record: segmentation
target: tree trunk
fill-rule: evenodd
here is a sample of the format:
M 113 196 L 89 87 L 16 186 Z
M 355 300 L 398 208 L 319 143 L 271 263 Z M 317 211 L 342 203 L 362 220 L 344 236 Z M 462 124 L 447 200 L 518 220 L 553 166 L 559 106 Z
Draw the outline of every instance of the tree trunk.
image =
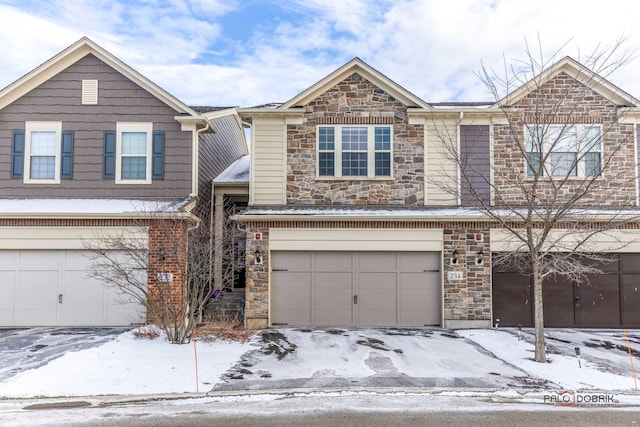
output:
M 542 277 L 537 260 L 534 259 L 532 263 L 533 269 L 533 282 L 534 292 L 533 296 L 534 308 L 535 345 L 535 361 L 545 363 L 547 362 L 544 332 L 543 292 L 542 285 Z

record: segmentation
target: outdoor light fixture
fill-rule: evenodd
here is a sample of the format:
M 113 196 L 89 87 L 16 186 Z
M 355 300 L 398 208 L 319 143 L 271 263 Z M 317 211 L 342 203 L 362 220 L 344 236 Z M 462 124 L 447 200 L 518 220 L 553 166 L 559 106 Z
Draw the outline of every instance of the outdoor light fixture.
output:
M 457 249 L 454 249 L 452 253 L 452 257 L 450 262 L 451 262 L 452 265 L 456 265 L 458 262 L 458 253 Z
M 166 253 L 164 248 L 160 248 L 158 252 L 159 257 L 160 261 L 165 261 L 166 259 Z
M 483 263 L 483 251 L 482 249 L 477 253 L 476 260 L 476 264 L 480 265 L 481 264 Z
M 259 265 L 262 264 L 262 257 L 261 253 L 259 249 L 257 249 L 254 254 L 255 258 L 254 259 L 255 264 Z

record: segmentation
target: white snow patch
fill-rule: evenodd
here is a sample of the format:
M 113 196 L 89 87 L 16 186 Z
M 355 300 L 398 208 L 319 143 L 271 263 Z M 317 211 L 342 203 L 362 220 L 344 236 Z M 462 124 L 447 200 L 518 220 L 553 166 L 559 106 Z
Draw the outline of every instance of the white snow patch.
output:
M 122 334 L 114 340 L 101 346 L 76 352 L 70 352 L 40 368 L 23 372 L 0 384 L 0 396 L 7 397 L 59 396 L 76 396 L 126 394 L 150 394 L 196 392 L 195 357 L 193 344 L 176 345 L 160 338 L 153 340 L 134 338 L 132 331 Z M 237 362 L 240 357 L 248 348 L 248 344 L 225 342 L 209 342 L 197 341 L 195 346 L 198 359 L 198 392 L 207 392 L 219 379 L 221 375 Z

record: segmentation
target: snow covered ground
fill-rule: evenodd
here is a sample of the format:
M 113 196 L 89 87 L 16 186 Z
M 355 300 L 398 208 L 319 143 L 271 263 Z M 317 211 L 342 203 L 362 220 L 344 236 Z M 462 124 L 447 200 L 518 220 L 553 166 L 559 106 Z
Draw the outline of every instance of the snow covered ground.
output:
M 112 341 L 97 347 L 69 352 L 43 366 L 25 371 L 0 382 L 0 398 L 153 394 L 209 392 L 216 387 L 223 389 L 225 385 L 246 383 L 252 388 L 262 380 L 264 389 L 273 384 L 280 387 L 288 381 L 301 378 L 317 381 L 310 386 L 321 387 L 323 378 L 345 378 L 351 380 L 332 384 L 369 384 L 377 386 L 411 384 L 411 378 L 430 378 L 438 385 L 460 390 L 477 380 L 480 388 L 490 385 L 503 391 L 524 384 L 533 384 L 529 388 L 582 391 L 589 390 L 607 390 L 628 394 L 633 402 L 640 404 L 640 395 L 636 390 L 628 354 L 620 346 L 625 342 L 620 332 L 608 331 L 593 334 L 587 331 L 555 330 L 549 340 L 549 364 L 533 363 L 533 347 L 530 330 L 520 341 L 515 330 L 469 330 L 453 332 L 439 329 L 407 331 L 366 329 L 338 330 L 302 330 L 284 329 L 265 331 L 273 336 L 268 340 L 258 333 L 249 343 L 213 342 L 197 341 L 198 375 L 197 383 L 194 345 L 173 345 L 161 339 L 136 339 L 131 332 L 125 332 Z M 574 342 L 603 344 L 582 347 L 581 367 L 574 353 Z M 640 351 L 636 330 L 632 342 L 635 351 Z M 634 356 L 636 366 L 640 368 L 640 360 Z

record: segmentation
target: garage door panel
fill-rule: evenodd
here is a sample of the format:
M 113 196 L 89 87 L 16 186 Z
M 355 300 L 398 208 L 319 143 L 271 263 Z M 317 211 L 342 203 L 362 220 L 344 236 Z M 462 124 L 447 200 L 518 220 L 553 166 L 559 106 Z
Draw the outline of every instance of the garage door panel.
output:
M 395 253 L 390 253 L 382 252 L 380 253 L 358 253 L 358 270 L 362 275 L 362 272 L 376 273 L 379 272 L 397 272 L 397 257 Z
M 273 273 L 274 280 L 278 283 L 277 289 L 274 289 L 273 295 L 271 299 L 271 303 L 272 307 L 279 310 L 284 309 L 299 307 L 306 309 L 310 309 L 311 293 L 311 273 Z
M 0 271 L 0 310 L 4 310 L 13 309 L 15 294 L 16 272 L 6 272 Z
M 640 325 L 640 304 L 640 274 L 621 274 L 621 281 L 623 297 L 622 302 L 623 314 L 623 326 L 634 327 L 639 327 Z
M 359 309 L 357 323 L 358 326 L 393 326 L 397 325 L 397 311 L 395 307 L 391 308 L 387 305 L 386 308 Z
M 47 270 L 58 271 L 60 267 L 60 252 L 56 251 L 21 251 L 19 258 L 19 269 L 29 271 L 38 271 Z
M 520 324 L 524 326 L 533 326 L 532 307 L 532 294 L 529 277 L 517 273 L 495 272 L 494 270 L 492 279 L 493 309 L 494 320 L 500 319 L 500 325 L 511 326 L 516 326 Z
M 313 289 L 313 309 L 312 323 L 323 326 L 346 325 L 353 323 L 352 314 L 352 294 L 351 285 L 353 276 L 351 272 L 316 272 L 314 276 Z
M 302 252 L 299 253 L 293 252 L 276 253 L 272 255 L 271 263 L 273 271 L 282 269 L 290 272 L 311 271 L 311 254 Z
M 416 272 L 424 272 L 424 270 L 439 271 L 441 266 L 441 259 L 439 253 L 399 253 L 400 263 L 400 271 L 405 273 Z
M 350 253 L 319 252 L 314 255 L 314 270 L 324 272 L 351 272 L 353 269 L 352 257 Z
M 15 271 L 18 267 L 18 252 L 12 251 L 0 251 L 0 271 Z
M 367 273 L 360 272 L 358 276 L 359 293 L 371 291 L 374 292 L 381 292 L 385 293 L 380 297 L 387 297 L 386 292 L 391 292 L 395 293 L 397 286 L 396 282 L 397 278 L 397 272 L 388 273 L 382 272 L 375 273 L 365 272 Z

